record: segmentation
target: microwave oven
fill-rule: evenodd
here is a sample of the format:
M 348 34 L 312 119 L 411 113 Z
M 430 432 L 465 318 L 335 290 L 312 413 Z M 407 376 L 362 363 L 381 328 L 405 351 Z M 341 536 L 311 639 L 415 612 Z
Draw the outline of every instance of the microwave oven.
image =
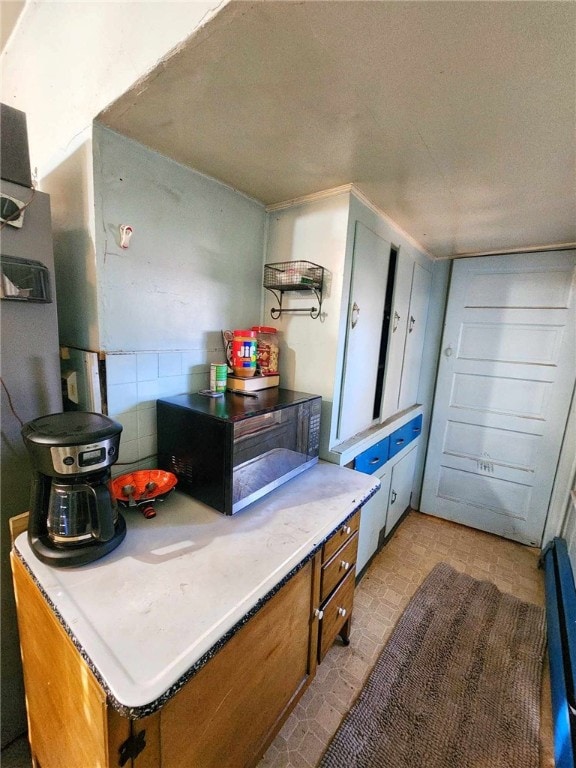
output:
M 276 388 L 253 392 L 251 397 L 231 392 L 224 393 L 221 397 L 211 398 L 201 394 L 186 394 L 157 400 L 158 466 L 172 473 L 178 478 L 178 488 L 202 502 L 227 515 L 234 514 L 318 462 L 320 434 L 321 396 Z

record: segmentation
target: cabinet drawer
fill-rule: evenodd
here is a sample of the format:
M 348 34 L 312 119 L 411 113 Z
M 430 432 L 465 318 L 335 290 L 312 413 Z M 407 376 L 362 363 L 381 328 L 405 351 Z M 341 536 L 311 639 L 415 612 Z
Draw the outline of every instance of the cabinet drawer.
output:
M 348 540 L 346 544 L 322 567 L 321 584 L 321 602 L 327 598 L 339 582 L 350 570 L 354 568 L 356 562 L 358 542 L 358 536 L 355 532 Z
M 389 435 L 387 437 L 372 446 L 355 458 L 354 469 L 362 473 L 371 474 L 377 470 L 388 460 L 389 450 Z
M 409 422 L 395 431 L 390 435 L 389 454 L 389 459 L 398 453 L 412 441 L 420 435 L 422 427 L 422 416 L 421 414 Z
M 354 533 L 358 531 L 360 518 L 360 511 L 357 511 L 350 520 L 339 528 L 323 546 L 322 557 L 322 563 L 324 564 L 352 537 Z
M 355 582 L 355 569 L 351 569 L 330 598 L 323 607 L 323 617 L 321 622 L 319 647 L 318 649 L 320 662 L 351 615 L 353 606 Z

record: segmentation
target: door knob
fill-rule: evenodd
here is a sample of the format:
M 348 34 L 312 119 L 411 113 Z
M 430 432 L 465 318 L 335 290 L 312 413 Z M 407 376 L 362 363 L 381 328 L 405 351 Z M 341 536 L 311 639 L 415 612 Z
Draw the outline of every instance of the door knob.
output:
M 448 346 L 444 351 L 445 356 L 448 357 L 452 356 L 453 352 L 451 345 L 448 345 Z

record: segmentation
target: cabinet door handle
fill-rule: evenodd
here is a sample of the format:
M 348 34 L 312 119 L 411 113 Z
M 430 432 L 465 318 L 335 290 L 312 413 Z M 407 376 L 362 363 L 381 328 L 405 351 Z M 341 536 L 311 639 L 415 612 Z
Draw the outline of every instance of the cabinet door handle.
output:
M 314 613 L 315 617 L 319 620 L 322 620 L 323 618 L 323 610 L 317 608 Z
M 391 502 L 389 503 L 393 504 L 396 501 L 397 495 L 396 491 L 392 490 L 391 498 Z
M 350 563 L 346 561 L 342 560 L 341 563 L 341 567 L 343 570 L 348 571 L 350 567 Z
M 345 535 L 349 535 L 351 532 L 351 528 L 348 526 L 344 526 L 342 530 L 342 531 Z
M 356 302 L 355 301 L 352 308 L 351 319 L 351 328 L 355 328 L 359 318 L 360 309 Z M 355 314 L 356 312 L 356 316 L 354 316 Z
M 412 316 L 410 316 L 409 331 L 410 334 L 413 330 L 415 323 L 415 318 Z
M 339 607 L 337 612 L 338 614 L 339 615 L 343 617 L 346 616 L 347 612 L 347 611 L 345 608 Z
M 393 333 L 397 330 L 400 319 L 400 316 L 397 311 L 394 312 L 393 321 Z

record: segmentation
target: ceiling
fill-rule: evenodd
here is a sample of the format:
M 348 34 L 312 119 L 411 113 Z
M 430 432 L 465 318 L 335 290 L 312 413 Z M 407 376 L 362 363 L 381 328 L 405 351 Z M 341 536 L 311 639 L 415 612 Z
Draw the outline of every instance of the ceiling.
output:
M 101 123 L 179 162 L 218 179 L 269 205 L 351 183 L 436 258 L 563 246 L 576 242 L 576 4 L 572 2 L 503 2 L 363 1 L 245 2 L 230 2 L 207 24 L 98 117 Z

